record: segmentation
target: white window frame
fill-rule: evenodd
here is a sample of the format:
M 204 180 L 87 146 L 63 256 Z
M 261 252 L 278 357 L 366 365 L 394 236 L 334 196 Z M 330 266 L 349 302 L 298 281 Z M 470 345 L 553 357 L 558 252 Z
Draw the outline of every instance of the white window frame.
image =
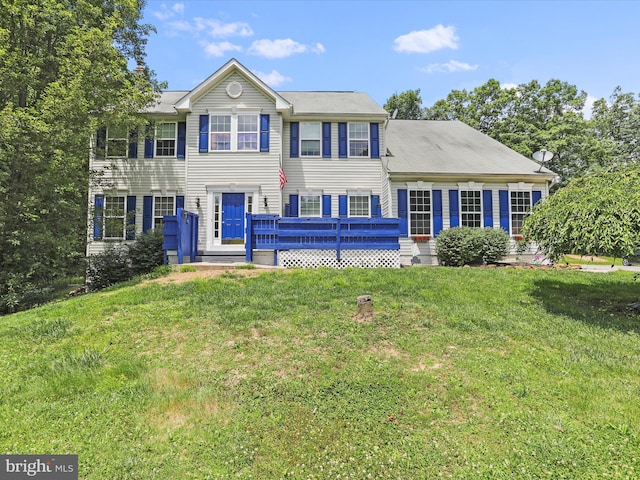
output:
M 298 193 L 299 197 L 298 206 L 298 216 L 307 218 L 308 217 L 322 217 L 322 191 L 318 190 L 299 190 Z M 317 206 L 317 211 L 310 212 L 308 211 L 303 212 L 303 202 L 315 203 Z M 312 198 L 317 200 L 317 202 L 313 202 Z
M 126 237 L 127 215 L 127 199 L 126 195 L 116 194 L 104 196 L 103 219 L 102 231 L 103 233 L 102 240 L 124 240 Z M 112 219 L 115 226 L 118 218 L 121 222 L 120 235 L 116 236 L 110 235 L 110 228 L 106 228 Z M 122 211 L 112 211 L 111 204 L 115 199 L 122 204 Z
M 299 143 L 300 157 L 312 157 L 317 158 L 322 156 L 322 122 L 300 122 Z M 307 154 L 303 145 L 304 142 L 317 142 L 318 147 L 317 149 L 317 153 Z M 318 131 L 316 132 L 309 132 L 312 126 Z
M 118 132 L 116 127 L 107 127 L 106 138 L 106 143 L 105 147 L 106 151 L 106 158 L 124 158 L 128 157 L 129 135 L 128 130 L 123 127 L 123 132 Z M 109 147 L 115 142 L 119 143 L 118 144 L 122 143 L 122 154 L 112 154 L 111 150 L 116 150 Z M 111 136 L 112 131 L 114 135 L 120 135 L 124 134 L 124 137 L 120 136 Z
M 177 122 L 166 122 L 157 122 L 155 126 L 154 139 L 154 152 L 156 157 L 165 157 L 167 158 L 176 157 L 177 153 Z M 174 131 L 174 137 L 162 137 L 159 135 L 160 125 L 173 125 Z M 167 148 L 170 150 L 172 149 L 174 153 L 165 154 L 161 154 L 160 151 L 159 142 L 173 142 L 173 146 L 162 147 L 163 150 Z
M 509 190 L 509 205 L 510 235 L 514 236 L 522 234 L 521 229 L 514 229 L 514 218 L 521 218 L 521 224 L 524 223 L 524 219 L 530 214 L 532 207 L 532 194 L 533 184 L 524 183 L 523 181 L 516 184 L 508 184 Z M 518 211 L 514 211 L 514 205 L 513 200 L 514 194 L 527 194 L 528 196 L 529 204 L 527 208 L 519 209 Z
M 432 235 L 433 229 L 433 196 L 431 188 L 421 188 L 415 187 L 408 189 L 407 200 L 408 229 L 410 237 L 419 236 L 428 236 Z M 421 197 L 424 201 L 424 194 L 428 194 L 429 205 L 427 210 L 424 209 L 424 202 L 421 204 L 423 209 L 419 210 L 415 209 L 412 203 L 412 194 L 416 194 L 421 193 Z M 422 216 L 422 226 L 418 227 L 416 219 L 418 215 Z M 425 232 L 424 217 L 428 216 L 428 231 Z
M 215 153 L 236 152 L 259 152 L 260 148 L 260 115 L 257 111 L 234 110 L 232 111 L 209 111 L 209 123 L 210 127 L 209 136 L 209 152 Z M 229 134 L 229 149 L 217 149 L 213 147 L 218 144 L 214 142 L 213 135 L 227 133 Z M 213 129 L 213 117 L 220 117 L 229 118 L 230 128 L 228 132 L 225 130 L 218 131 Z M 239 148 L 240 144 L 239 140 L 240 135 L 254 135 L 255 141 L 255 148 Z M 241 121 L 243 117 L 250 117 L 254 120 L 255 128 L 251 130 L 244 130 L 245 124 Z
M 459 226 L 468 226 L 472 228 L 484 228 L 483 203 L 483 199 L 482 190 L 484 185 L 483 183 L 469 182 L 458 183 L 459 220 Z M 473 193 L 479 196 L 479 210 L 475 211 L 464 211 L 463 206 L 463 193 Z M 469 215 L 477 215 L 479 219 L 479 225 L 467 225 L 463 220 L 464 214 Z
M 371 218 L 371 191 L 367 190 L 358 190 L 347 191 L 347 216 L 350 218 Z M 367 212 L 364 214 L 358 214 L 361 212 L 352 212 L 352 200 L 357 198 L 366 198 L 367 204 Z
M 164 215 L 174 215 L 176 210 L 176 200 L 175 195 L 167 194 L 168 195 L 158 194 L 153 194 L 153 215 L 152 228 L 155 229 L 159 227 L 162 228 L 164 221 L 163 219 Z M 157 201 L 163 202 L 169 199 L 171 199 L 172 205 L 171 212 L 165 209 L 161 211 Z
M 371 147 L 370 136 L 370 127 L 369 123 L 363 122 L 350 122 L 347 126 L 347 134 L 348 140 L 347 144 L 348 150 L 348 158 L 370 158 Z M 366 141 L 367 144 L 366 153 L 361 155 L 356 155 L 352 154 L 352 143 L 362 142 Z M 357 127 L 364 127 L 364 130 L 358 132 L 352 131 L 352 127 Z M 363 132 L 366 136 L 360 136 Z

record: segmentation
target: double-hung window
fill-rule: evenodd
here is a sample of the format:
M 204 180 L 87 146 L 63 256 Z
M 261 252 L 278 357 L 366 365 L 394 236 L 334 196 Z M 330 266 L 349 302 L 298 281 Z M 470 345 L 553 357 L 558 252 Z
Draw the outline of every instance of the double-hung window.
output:
M 118 158 L 127 157 L 128 151 L 128 132 L 126 128 L 122 127 L 109 127 L 107 130 L 106 155 L 109 158 Z
M 300 156 L 308 156 L 319 157 L 321 153 L 322 125 L 321 122 L 300 122 Z
M 482 226 L 482 192 L 479 190 L 460 190 L 460 225 L 468 227 L 481 228 Z
M 522 232 L 522 228 L 525 217 L 529 214 L 531 207 L 531 191 L 510 191 L 510 201 L 511 223 L 511 235 L 520 235 Z
M 349 157 L 369 157 L 369 123 L 348 123 L 348 135 Z
M 161 157 L 172 157 L 176 155 L 177 123 L 173 122 L 163 123 L 156 124 L 155 138 L 156 156 Z
M 259 151 L 259 115 L 252 113 L 215 113 L 210 116 L 210 151 L 228 151 L 232 152 L 237 151 Z
M 431 235 L 431 190 L 409 190 L 409 213 L 410 233 L 412 236 Z
M 126 217 L 125 200 L 126 200 L 125 196 L 105 196 L 104 203 L 103 219 L 104 223 L 103 230 L 104 234 L 103 239 L 114 239 L 121 240 L 125 238 Z
M 299 197 L 299 217 L 321 217 L 321 194 L 301 194 Z
M 370 202 L 370 195 L 365 195 L 357 193 L 350 193 L 348 197 L 348 217 L 371 217 Z
M 172 196 L 154 196 L 153 219 L 153 224 L 154 228 L 162 228 L 164 221 L 163 217 L 166 215 L 174 215 L 174 211 L 175 198 Z

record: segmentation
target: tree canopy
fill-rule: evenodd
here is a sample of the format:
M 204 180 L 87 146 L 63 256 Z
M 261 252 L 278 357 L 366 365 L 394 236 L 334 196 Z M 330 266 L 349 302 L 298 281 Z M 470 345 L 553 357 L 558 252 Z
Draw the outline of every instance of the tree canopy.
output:
M 640 129 L 640 99 L 631 93 L 623 93 L 619 87 L 615 89 L 609 100 L 601 99 L 595 102 L 591 118 L 585 118 L 584 111 L 587 95 L 575 86 L 553 78 L 542 86 L 537 80 L 506 88 L 493 78 L 472 90 L 452 90 L 445 99 L 438 100 L 431 107 L 421 108 L 420 89 L 391 95 L 384 108 L 391 113 L 398 108 L 398 118 L 437 120 L 459 120 L 497 140 L 525 156 L 530 158 L 534 152 L 545 149 L 554 153 L 553 159 L 546 166 L 560 175 L 563 186 L 573 178 L 613 166 L 633 165 L 640 162 L 640 143 L 637 139 L 637 133 Z
M 640 167 L 620 169 L 614 168 L 577 178 L 534 207 L 533 212 L 524 222 L 523 233 L 526 239 L 535 241 L 546 254 L 555 259 L 566 253 L 574 253 L 586 255 L 605 255 L 620 258 L 634 253 L 640 246 Z
M 152 71 L 145 68 L 144 57 L 146 38 L 153 28 L 140 23 L 144 1 L 134 0 L 0 0 L 0 311 L 18 308 L 30 291 L 37 290 L 55 277 L 81 268 L 86 239 L 89 139 L 99 124 L 126 123 L 156 96 L 159 86 Z M 136 73 L 129 65 L 142 67 L 144 74 Z
M 420 89 L 415 90 L 408 90 L 399 94 L 395 93 L 388 99 L 383 108 L 393 116 L 395 112 L 395 118 L 409 120 L 418 120 L 423 118 L 424 114 L 424 110 L 422 106 L 422 99 L 420 95 Z

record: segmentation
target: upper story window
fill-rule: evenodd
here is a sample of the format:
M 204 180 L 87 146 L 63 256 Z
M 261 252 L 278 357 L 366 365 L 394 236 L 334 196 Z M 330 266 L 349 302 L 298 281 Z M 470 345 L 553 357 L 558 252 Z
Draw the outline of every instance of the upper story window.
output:
M 174 211 L 175 197 L 171 196 L 154 196 L 154 205 L 153 210 L 154 214 L 153 223 L 154 228 L 162 228 L 164 221 L 164 215 L 174 215 Z
M 122 127 L 110 127 L 107 129 L 106 156 L 110 158 L 116 158 L 127 157 L 128 153 L 128 145 L 129 141 L 127 128 Z
M 431 190 L 409 190 L 409 213 L 410 235 L 431 235 Z
M 349 157 L 369 157 L 369 123 L 348 123 L 348 139 Z
M 171 157 L 176 156 L 177 123 L 173 122 L 168 123 L 160 123 L 156 124 L 155 135 L 156 156 L 162 156 Z
M 479 190 L 468 191 L 462 190 L 460 192 L 460 225 L 463 226 L 478 228 L 482 228 L 482 202 L 481 198 L 482 192 Z
M 525 217 L 529 214 L 531 207 L 531 191 L 510 191 L 510 201 L 511 223 L 511 235 L 520 235 L 522 232 L 522 228 Z
M 210 151 L 258 151 L 259 147 L 259 115 L 255 114 L 241 113 L 237 114 L 233 113 L 218 113 L 210 115 Z
M 103 219 L 104 223 L 102 232 L 104 232 L 103 239 L 114 239 L 121 240 L 125 238 L 126 219 L 125 196 L 105 196 L 104 201 Z
M 301 156 L 313 156 L 317 157 L 321 155 L 322 126 L 321 122 L 300 122 L 300 152 Z

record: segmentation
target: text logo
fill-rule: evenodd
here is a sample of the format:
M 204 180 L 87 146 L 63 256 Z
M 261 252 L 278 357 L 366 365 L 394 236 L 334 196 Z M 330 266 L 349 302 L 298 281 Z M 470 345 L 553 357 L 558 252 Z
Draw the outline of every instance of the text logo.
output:
M 0 479 L 5 480 L 28 480 L 32 479 L 53 480 L 78 480 L 78 455 L 0 455 Z

